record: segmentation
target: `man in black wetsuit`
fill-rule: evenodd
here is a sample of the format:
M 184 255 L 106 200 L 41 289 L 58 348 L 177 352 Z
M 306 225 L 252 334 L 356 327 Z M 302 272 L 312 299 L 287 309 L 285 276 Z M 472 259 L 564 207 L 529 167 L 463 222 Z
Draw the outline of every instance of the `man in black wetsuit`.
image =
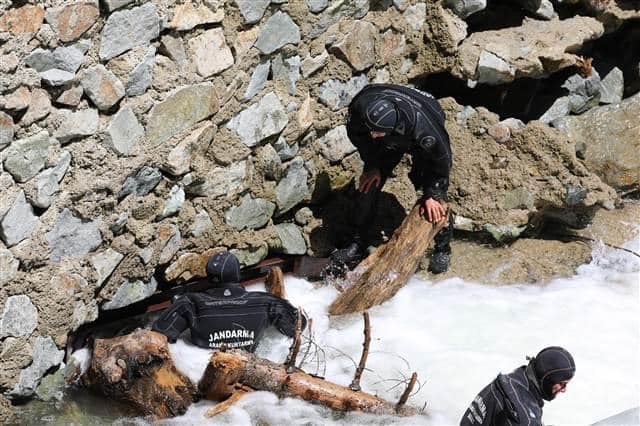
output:
M 393 169 L 400 161 L 406 152 L 412 156 L 412 169 L 409 176 L 416 189 L 422 189 L 423 194 L 419 202 L 426 219 L 435 224 L 448 219 L 442 203 L 446 202 L 452 158 L 448 132 L 444 129 L 445 115 L 437 100 L 430 94 L 408 87 L 389 84 L 372 84 L 362 88 L 349 105 L 347 124 L 348 137 L 357 148 L 364 163 L 364 169 L 359 181 L 357 206 L 351 219 L 357 231 L 354 243 L 331 256 L 336 262 L 352 266 L 364 256 L 365 236 L 377 210 L 380 191 Z M 435 237 L 434 253 L 430 261 L 429 270 L 434 273 L 445 272 L 449 267 L 451 249 L 449 245 L 453 230 L 452 215 L 448 217 L 449 223 Z
M 208 261 L 206 269 L 208 278 L 212 288 L 202 293 L 187 293 L 179 296 L 173 300 L 171 307 L 154 322 L 152 329 L 166 335 L 169 341 L 173 343 L 186 329 L 190 327 L 191 341 L 198 346 L 211 349 L 220 349 L 223 345 L 230 349 L 239 348 L 253 352 L 260 340 L 265 329 L 273 324 L 283 335 L 294 337 L 298 310 L 285 300 L 264 292 L 255 291 L 249 292 L 240 286 L 240 266 L 237 258 L 231 252 L 222 252 L 211 257 Z M 302 315 L 302 330 L 306 325 L 306 318 Z
M 550 401 L 554 399 L 558 393 L 565 392 L 568 383 L 575 374 L 575 363 L 569 352 L 560 347 L 548 347 L 539 352 L 535 358 L 531 359 L 528 365 L 519 367 L 511 373 L 506 375 L 500 374 L 476 396 L 464 414 L 460 422 L 460 426 L 488 426 L 521 425 L 542 426 L 542 408 L 545 400 Z

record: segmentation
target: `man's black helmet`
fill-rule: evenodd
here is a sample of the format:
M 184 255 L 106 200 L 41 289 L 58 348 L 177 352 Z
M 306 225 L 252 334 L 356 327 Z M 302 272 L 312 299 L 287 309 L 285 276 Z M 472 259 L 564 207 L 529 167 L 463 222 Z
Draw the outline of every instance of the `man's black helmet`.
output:
M 214 286 L 219 287 L 231 285 L 240 283 L 240 264 L 235 255 L 228 251 L 224 251 L 210 257 L 207 263 L 206 270 L 208 279 Z
M 544 399 L 549 401 L 555 398 L 551 390 L 554 384 L 557 384 L 563 381 L 569 380 L 574 376 L 576 369 L 574 359 L 568 351 L 560 347 L 548 347 L 539 352 L 534 359 L 531 360 L 533 371 Z
M 365 112 L 365 122 L 368 128 L 373 131 L 390 132 L 395 128 L 398 118 L 398 113 L 394 104 L 386 99 L 377 99 L 370 102 L 367 106 Z

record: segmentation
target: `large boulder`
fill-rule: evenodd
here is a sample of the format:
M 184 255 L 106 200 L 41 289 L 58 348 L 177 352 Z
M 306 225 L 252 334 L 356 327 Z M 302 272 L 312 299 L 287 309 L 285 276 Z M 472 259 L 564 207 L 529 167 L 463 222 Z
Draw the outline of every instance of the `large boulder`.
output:
M 637 119 L 640 115 L 640 93 L 619 103 L 591 109 L 580 116 L 570 116 L 562 119 L 555 125 L 576 142 L 578 153 L 585 161 L 588 168 L 599 176 L 607 183 L 615 188 L 623 190 L 640 187 L 640 124 Z
M 563 20 L 542 21 L 526 18 L 521 26 L 489 31 L 475 32 L 462 42 L 459 48 L 459 65 L 451 71 L 460 78 L 473 80 L 488 84 L 503 84 L 523 77 L 540 78 L 575 64 L 577 57 L 574 53 L 585 42 L 599 38 L 604 32 L 603 25 L 594 18 L 578 16 Z

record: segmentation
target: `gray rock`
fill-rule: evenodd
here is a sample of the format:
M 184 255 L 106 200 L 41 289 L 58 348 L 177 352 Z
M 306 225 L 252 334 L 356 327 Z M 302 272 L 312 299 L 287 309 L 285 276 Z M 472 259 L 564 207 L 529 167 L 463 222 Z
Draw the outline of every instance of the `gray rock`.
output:
M 640 176 L 638 172 L 640 168 L 640 136 L 638 117 L 640 117 L 640 94 L 636 94 L 619 103 L 594 108 L 579 116 L 568 116 L 558 121 L 556 127 L 566 133 L 571 140 L 575 141 L 576 146 L 588 169 L 599 176 L 603 181 L 615 188 L 622 190 L 640 187 Z
M 21 190 L 0 223 L 0 236 L 8 247 L 14 246 L 23 240 L 29 238 L 40 222 L 38 217 L 34 214 L 32 206 L 27 201 L 23 190 Z
M 278 81 L 282 81 L 286 84 L 289 94 L 293 96 L 296 92 L 296 84 L 300 77 L 300 68 L 301 64 L 300 57 L 296 56 L 284 59 L 282 55 L 278 55 L 274 58 L 272 67 L 273 73 L 273 78 Z
M 565 204 L 570 207 L 578 206 L 581 205 L 586 198 L 588 191 L 584 188 L 574 185 L 565 185 L 566 193 L 565 200 Z
M 84 55 L 92 44 L 87 41 L 82 41 L 69 46 L 59 47 L 53 50 L 47 50 L 39 48 L 35 49 L 32 53 L 25 58 L 25 64 L 33 68 L 40 73 L 51 70 L 56 70 L 65 71 L 74 75 L 84 61 Z
M 341 125 L 327 132 L 327 133 L 316 142 L 320 145 L 320 150 L 324 157 L 328 159 L 331 162 L 339 162 L 346 156 L 356 151 L 356 147 L 351 142 L 347 134 L 346 128 L 344 125 Z
M 351 101 L 360 90 L 369 83 L 367 76 L 362 74 L 352 78 L 347 82 L 332 79 L 324 82 L 319 89 L 319 97 L 320 101 L 332 110 L 336 111 L 344 107 L 348 106 Z
M 205 234 L 209 230 L 213 229 L 213 223 L 210 218 L 206 210 L 200 210 L 194 217 L 194 219 L 190 229 L 190 234 L 194 237 L 199 237 Z
M 149 113 L 147 124 L 147 141 L 152 146 L 160 145 L 173 136 L 187 129 L 217 112 L 219 107 L 217 94 L 212 83 L 207 82 L 201 84 L 180 88 L 173 92 L 163 101 L 155 105 Z
M 108 11 L 111 12 L 126 5 L 134 2 L 136 0 L 102 0 L 102 1 L 107 8 Z
M 105 281 L 109 278 L 115 269 L 120 263 L 124 257 L 124 255 L 110 248 L 109 248 L 103 252 L 95 254 L 91 258 L 91 263 L 97 274 L 96 288 L 100 288 Z
M 329 61 L 329 54 L 325 49 L 322 53 L 312 58 L 309 54 L 302 62 L 301 65 L 301 71 L 304 78 L 308 77 L 316 71 L 325 66 Z
M 507 242 L 512 241 L 518 238 L 526 228 L 526 226 L 517 226 L 508 224 L 504 225 L 484 224 L 483 229 L 489 233 L 498 243 L 503 243 Z
M 8 145 L 10 144 L 13 139 L 14 133 L 14 125 L 12 117 L 4 112 L 0 111 L 0 150 L 4 149 Z
M 326 9 L 329 3 L 329 0 L 305 0 L 305 2 L 310 12 L 314 13 L 318 13 L 324 11 L 322 10 Z
M 116 104 L 121 98 L 125 96 L 125 89 L 121 81 L 110 71 L 106 69 L 103 65 L 99 64 L 87 69 L 82 75 L 81 82 L 84 92 L 98 108 L 102 111 L 108 110 Z
M 138 96 L 144 94 L 149 87 L 151 86 L 155 61 L 156 48 L 154 46 L 150 46 L 147 50 L 143 59 L 130 73 L 125 88 L 126 96 Z
M 250 247 L 247 249 L 234 249 L 230 250 L 238 259 L 241 265 L 246 266 L 254 265 L 260 262 L 266 258 L 268 254 L 269 249 L 267 244 L 263 243 L 256 247 Z
M 45 18 L 57 35 L 62 42 L 68 42 L 73 41 L 79 38 L 96 23 L 99 16 L 99 6 L 97 0 L 79 1 L 59 7 L 47 7 Z
M 44 130 L 33 136 L 15 141 L 6 149 L 4 163 L 4 167 L 13 177 L 18 182 L 22 183 L 27 181 L 33 177 L 44 167 L 48 154 L 48 149 L 51 143 L 48 132 Z
M 199 179 L 189 184 L 185 191 L 195 196 L 205 196 L 213 199 L 225 195 L 230 196 L 236 191 L 240 189 L 247 175 L 247 170 L 246 161 L 240 161 L 225 168 L 219 167 L 215 168 L 203 179 Z
M 244 22 L 248 24 L 252 24 L 260 21 L 262 18 L 266 9 L 271 2 L 271 0 L 234 0 L 236 4 L 240 10 L 240 12 L 244 19 Z
M 463 19 L 477 12 L 484 10 L 486 7 L 486 0 L 446 0 L 445 5 L 454 11 L 454 13 Z
M 553 123 L 557 120 L 568 115 L 571 111 L 570 100 L 569 96 L 564 96 L 555 100 L 552 106 L 538 119 L 541 121 L 548 124 Z
M 36 308 L 29 297 L 25 295 L 9 296 L 6 301 L 0 322 L 0 338 L 8 337 L 29 336 L 35 330 L 38 325 L 38 313 Z
M 148 265 L 151 260 L 153 256 L 153 248 L 151 247 L 147 247 L 139 251 L 138 255 L 142 261 L 145 265 Z
M 577 74 L 574 75 L 568 78 L 562 86 L 570 92 L 568 96 L 570 111 L 574 113 L 579 114 L 593 107 L 598 105 L 600 99 L 601 85 L 601 81 L 598 73 L 594 71 L 591 76 L 585 78 Z
M 238 230 L 249 229 L 255 229 L 260 228 L 267 224 L 272 216 L 275 209 L 275 204 L 265 199 L 260 198 L 254 199 L 248 194 L 242 200 L 240 205 L 232 207 L 225 212 L 225 220 L 228 225 Z
M 46 338 L 38 336 L 33 346 L 33 361 L 30 366 L 22 370 L 20 376 L 18 384 L 11 390 L 8 396 L 11 398 L 18 399 L 28 397 L 34 394 L 37 386 L 46 372 L 58 365 L 63 361 L 64 355 L 64 351 L 58 350 L 52 338 L 48 336 Z
M 128 156 L 137 146 L 139 142 L 143 140 L 144 136 L 144 129 L 138 120 L 132 109 L 128 105 L 123 107 L 116 113 L 108 127 L 104 139 L 105 143 L 117 154 L 121 156 Z
M 121 308 L 147 298 L 155 292 L 157 288 L 157 281 L 152 277 L 148 284 L 140 280 L 130 281 L 124 280 L 121 285 L 117 290 L 116 293 L 110 301 L 102 305 L 102 310 L 111 310 Z
M 160 18 L 153 3 L 146 3 L 141 6 L 125 10 L 112 13 L 107 20 L 102 31 L 99 55 L 101 60 L 105 61 L 138 46 L 146 46 L 152 40 L 158 37 L 160 32 Z
M 182 39 L 178 37 L 174 37 L 170 35 L 163 35 L 161 39 L 161 48 L 163 53 L 164 53 L 171 59 L 181 67 L 187 64 L 187 56 Z
M 74 216 L 70 210 L 65 208 L 59 215 L 56 223 L 53 229 L 46 234 L 47 241 L 51 250 L 49 257 L 51 261 L 58 262 L 65 257 L 76 257 L 83 256 L 100 246 L 102 240 L 99 228 L 100 220 L 90 221 L 85 221 Z
M 195 64 L 198 74 L 203 77 L 207 77 L 218 74 L 234 64 L 234 59 L 231 51 L 226 42 L 223 30 L 220 28 L 215 28 L 205 32 L 199 36 L 189 39 L 188 44 L 192 59 Z
M 16 277 L 20 263 L 18 259 L 14 258 L 11 252 L 7 249 L 0 247 L 0 287 L 12 281 Z
M 334 48 L 341 52 L 342 54 L 356 71 L 362 71 L 372 66 L 376 61 L 375 42 L 378 31 L 372 23 L 364 21 L 356 21 L 346 34 L 341 42 L 334 45 Z
M 275 229 L 280 241 L 280 246 L 277 250 L 285 254 L 294 255 L 302 255 L 306 253 L 306 243 L 301 230 L 294 223 L 282 223 L 274 226 Z
M 287 44 L 296 44 L 300 42 L 300 32 L 299 28 L 291 18 L 285 13 L 278 11 L 271 16 L 260 30 L 260 33 L 254 45 L 257 48 L 264 54 L 270 54 L 279 49 Z
M 508 118 L 502 121 L 499 123 L 509 128 L 512 132 L 517 130 L 521 130 L 527 126 L 521 120 L 514 118 Z
M 243 103 L 251 99 L 259 92 L 263 89 L 267 81 L 271 64 L 270 60 L 258 64 L 255 68 L 248 86 L 242 99 Z
M 231 119 L 227 125 L 228 128 L 237 132 L 241 139 L 242 143 L 249 147 L 253 147 L 259 143 L 264 139 L 280 132 L 285 128 L 288 122 L 288 117 L 286 112 L 279 99 L 275 93 L 271 92 L 266 95 L 257 103 L 242 111 Z
M 343 18 L 348 18 L 361 19 L 369 12 L 370 4 L 370 0 L 355 0 L 351 1 L 334 1 L 330 7 L 324 10 L 309 33 L 309 37 L 315 38 L 324 33 L 331 26 L 339 21 Z
M 282 169 L 282 162 L 275 149 L 271 144 L 267 144 L 259 149 L 258 154 L 258 158 L 260 162 L 262 162 L 265 177 L 272 180 L 276 180 L 281 177 Z
M 537 17 L 542 19 L 549 20 L 557 17 L 552 3 L 548 0 L 516 0 L 521 5 L 523 9 L 531 13 Z
M 477 68 L 477 82 L 493 85 L 497 85 L 507 83 L 513 81 L 515 77 L 516 68 L 505 61 L 501 58 L 490 52 L 483 50 L 480 56 Z
M 185 193 L 183 188 L 175 184 L 171 189 L 162 211 L 162 212 L 159 216 L 159 220 L 173 215 L 179 212 L 183 205 L 185 200 Z
M 624 90 L 624 76 L 620 68 L 614 67 L 605 77 L 601 82 L 601 90 L 600 103 L 607 104 L 617 103 L 622 101 Z
M 124 231 L 128 221 L 128 213 L 124 212 L 122 212 L 110 227 L 110 229 L 113 233 L 115 235 L 119 235 Z
M 70 72 L 65 71 L 56 69 L 50 69 L 39 74 L 43 82 L 50 86 L 61 86 L 69 84 L 75 81 L 75 74 Z
M 179 31 L 188 31 L 198 26 L 210 24 L 214 24 L 222 22 L 225 16 L 224 6 L 216 1 L 215 3 L 207 2 L 203 4 L 196 5 L 191 2 L 187 2 L 177 6 L 174 10 L 173 18 L 168 25 L 164 26 Z
M 284 178 L 280 181 L 276 187 L 276 203 L 278 207 L 278 214 L 284 213 L 292 208 L 300 202 L 306 199 L 310 193 L 307 182 L 308 176 L 308 172 L 305 167 L 303 159 L 297 157 L 291 161 Z
M 45 170 L 38 175 L 36 179 L 36 195 L 33 201 L 33 205 L 40 208 L 47 208 L 52 204 L 54 195 L 59 191 L 59 183 L 65 175 L 71 163 L 72 156 L 69 151 L 63 151 L 56 166 Z
M 135 175 L 129 176 L 126 179 L 121 190 L 118 195 L 118 199 L 121 199 L 134 192 L 138 196 L 144 196 L 153 190 L 160 181 L 162 177 L 161 172 L 156 168 L 147 166 L 143 166 L 140 170 L 137 171 Z
M 80 103 L 83 93 L 84 92 L 82 86 L 78 85 L 71 88 L 63 92 L 56 100 L 57 103 L 68 106 L 75 107 Z
M 34 88 L 31 93 L 31 100 L 27 110 L 21 120 L 22 126 L 29 126 L 37 121 L 41 120 L 49 114 L 51 109 L 51 102 L 48 93 L 44 89 Z
M 418 3 L 408 7 L 403 13 L 403 16 L 410 26 L 414 31 L 421 31 L 424 25 L 426 17 L 426 3 Z
M 273 142 L 273 146 L 277 153 L 281 161 L 286 161 L 291 159 L 295 157 L 299 151 L 299 147 L 298 143 L 293 143 L 295 144 L 290 145 L 284 137 L 280 136 L 277 141 Z
M 62 143 L 67 143 L 74 139 L 93 135 L 98 131 L 99 123 L 99 115 L 97 110 L 92 108 L 73 112 L 69 110 L 60 110 L 61 121 L 59 126 L 54 133 L 53 136 Z

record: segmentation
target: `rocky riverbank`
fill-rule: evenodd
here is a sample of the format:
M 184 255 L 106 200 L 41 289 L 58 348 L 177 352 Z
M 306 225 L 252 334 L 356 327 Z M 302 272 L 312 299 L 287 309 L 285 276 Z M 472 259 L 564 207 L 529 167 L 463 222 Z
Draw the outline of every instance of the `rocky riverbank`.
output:
M 340 241 L 351 186 L 363 165 L 344 128 L 346 105 L 365 84 L 375 82 L 407 83 L 438 94 L 444 109 L 455 155 L 449 198 L 460 236 L 512 245 L 483 254 L 457 240 L 451 274 L 480 279 L 494 273 L 497 281 L 541 281 L 551 275 L 568 274 L 590 256 L 583 244 L 532 239 L 550 225 L 580 227 L 621 205 L 621 195 L 638 191 L 640 80 L 640 33 L 632 27 L 640 20 L 640 8 L 629 0 L 595 1 L 486 2 L 395 0 L 210 0 L 178 3 L 166 0 L 56 0 L 16 2 L 0 0 L 0 364 L 0 408 L 36 396 L 39 384 L 62 362 L 67 334 L 107 310 L 125 306 L 150 295 L 157 289 L 156 270 L 176 270 L 183 260 L 220 246 L 230 249 L 248 266 L 273 253 L 327 255 Z M 378 228 L 388 236 L 418 196 L 406 177 L 407 163 L 401 164 L 385 187 L 388 210 L 378 218 Z M 536 93 L 518 93 L 542 114 L 493 112 L 484 105 L 493 95 L 508 100 L 521 81 L 552 82 L 562 80 L 544 102 Z M 610 52 L 596 44 L 612 40 L 631 49 Z M 486 256 L 511 259 L 512 270 L 501 277 L 501 260 L 489 261 Z M 434 77 L 458 84 L 434 85 Z

